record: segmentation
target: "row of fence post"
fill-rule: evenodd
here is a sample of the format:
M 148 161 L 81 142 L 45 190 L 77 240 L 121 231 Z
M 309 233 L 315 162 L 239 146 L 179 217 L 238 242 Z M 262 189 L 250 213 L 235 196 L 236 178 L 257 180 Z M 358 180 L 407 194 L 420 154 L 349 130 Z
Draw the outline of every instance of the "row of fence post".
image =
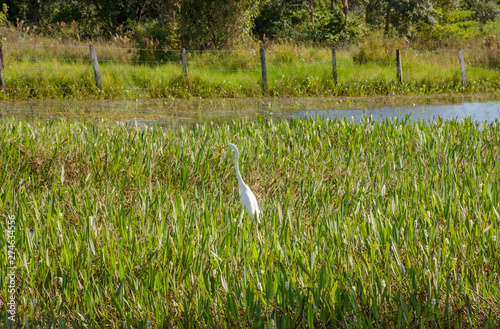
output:
M 268 90 L 267 67 L 265 53 L 265 49 L 260 47 L 260 61 L 261 65 L 262 87 L 263 93 L 267 94 Z M 97 59 L 95 53 L 94 47 L 90 44 L 92 62 L 93 64 L 96 80 L 96 84 L 99 89 L 102 89 L 102 84 Z M 396 71 L 397 80 L 402 86 L 403 82 L 403 75 L 401 53 L 398 48 L 396 51 Z M 460 65 L 463 88 L 467 91 L 467 82 L 465 70 L 465 66 L 463 53 L 463 49 L 460 48 L 458 53 Z M 338 76 L 337 72 L 336 49 L 332 47 L 331 51 L 332 57 L 332 78 L 336 84 Z M 184 74 L 188 88 L 189 88 L 188 72 L 187 67 L 186 50 L 183 48 L 181 52 L 182 65 Z M 3 68 L 0 76 L 3 77 Z M 0 48 L 0 55 L 1 53 L 1 46 Z M 3 59 L 2 61 L 2 67 L 3 65 Z
M 266 65 L 265 52 L 264 48 L 260 48 L 261 67 L 262 75 L 263 92 L 267 93 L 268 88 L 267 77 L 267 70 Z M 403 83 L 403 74 L 402 67 L 401 54 L 399 48 L 396 51 L 396 62 L 397 74 L 396 72 L 397 79 L 402 86 Z M 463 53 L 463 49 L 459 48 L 459 57 L 460 65 L 463 87 L 466 91 L 467 87 L 467 82 L 465 70 L 465 66 Z M 331 51 L 332 55 L 332 77 L 335 83 L 337 83 L 337 72 L 336 49 L 333 47 Z
M 92 64 L 96 83 L 96 87 L 100 90 L 102 90 L 102 80 L 97 57 L 95 49 L 93 45 L 89 45 Z M 264 94 L 267 94 L 268 90 L 267 68 L 266 64 L 265 49 L 260 47 L 260 57 L 262 80 L 262 89 Z M 3 45 L 0 41 L 0 85 L 5 95 L 6 91 L 4 72 L 4 60 Z M 460 47 L 458 54 L 460 65 L 463 88 L 467 91 L 467 81 L 466 77 L 463 51 Z M 403 80 L 401 54 L 399 48 L 396 51 L 396 56 L 397 80 L 402 86 Z M 189 87 L 188 73 L 187 66 L 186 51 L 183 47 L 181 51 L 181 57 L 184 76 L 188 89 Z M 332 56 L 332 76 L 335 83 L 337 83 L 337 72 L 336 49 L 332 48 L 331 52 Z

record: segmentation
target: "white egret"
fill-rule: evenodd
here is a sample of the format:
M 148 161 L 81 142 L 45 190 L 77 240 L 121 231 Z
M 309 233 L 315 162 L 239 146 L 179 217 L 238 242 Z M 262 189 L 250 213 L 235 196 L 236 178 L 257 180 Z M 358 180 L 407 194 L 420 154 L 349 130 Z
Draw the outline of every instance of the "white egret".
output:
M 244 182 L 239 171 L 238 161 L 239 157 L 239 153 L 238 149 L 235 145 L 231 143 L 227 145 L 219 148 L 216 150 L 221 150 L 227 147 L 231 149 L 235 152 L 236 157 L 235 158 L 235 168 L 239 186 L 239 192 L 241 197 L 241 201 L 242 205 L 245 209 L 249 215 L 252 220 L 256 220 L 257 223 L 259 223 L 260 210 L 257 203 L 255 196 L 249 187 Z

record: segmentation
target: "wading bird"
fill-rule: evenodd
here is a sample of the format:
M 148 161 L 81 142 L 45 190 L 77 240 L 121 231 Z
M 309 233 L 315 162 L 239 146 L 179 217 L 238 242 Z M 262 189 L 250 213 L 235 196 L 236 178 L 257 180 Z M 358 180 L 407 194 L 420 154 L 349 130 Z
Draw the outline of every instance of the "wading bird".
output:
M 243 206 L 249 215 L 252 220 L 256 220 L 257 223 L 259 223 L 259 219 L 260 211 L 258 206 L 257 201 L 253 193 L 249 187 L 244 182 L 239 171 L 238 161 L 239 157 L 239 152 L 236 146 L 231 143 L 227 145 L 219 148 L 216 150 L 221 150 L 227 147 L 231 149 L 235 152 L 236 157 L 235 158 L 235 168 L 239 186 L 239 191 L 240 193 L 242 206 Z

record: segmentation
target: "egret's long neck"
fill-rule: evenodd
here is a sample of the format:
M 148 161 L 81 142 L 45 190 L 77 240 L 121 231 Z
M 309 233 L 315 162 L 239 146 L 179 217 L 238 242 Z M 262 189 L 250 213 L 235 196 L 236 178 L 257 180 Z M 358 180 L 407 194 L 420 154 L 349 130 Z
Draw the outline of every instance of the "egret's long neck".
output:
M 242 179 L 239 169 L 238 162 L 239 156 L 239 152 L 234 152 L 236 153 L 235 162 L 235 166 L 236 174 L 238 181 L 238 182 L 240 186 L 245 184 L 243 180 Z

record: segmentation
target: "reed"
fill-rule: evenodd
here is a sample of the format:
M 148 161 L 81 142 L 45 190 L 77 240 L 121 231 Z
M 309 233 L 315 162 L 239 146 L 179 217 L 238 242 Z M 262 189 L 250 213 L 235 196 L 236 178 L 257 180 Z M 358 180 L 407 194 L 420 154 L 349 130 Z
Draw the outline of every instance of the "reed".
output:
M 0 215 L 16 217 L 16 246 L 18 321 L 30 327 L 119 327 L 123 328 L 208 327 L 338 327 L 347 328 L 496 327 L 500 325 L 499 239 L 500 227 L 500 123 L 482 124 L 468 120 L 456 121 L 413 122 L 408 119 L 375 122 L 369 117 L 357 123 L 344 119 L 315 119 L 276 121 L 261 116 L 255 120 L 165 129 L 149 129 L 60 120 L 45 121 L 1 119 Z M 241 149 L 240 172 L 256 195 L 263 213 L 260 242 L 255 233 L 257 228 L 241 210 L 231 152 L 217 153 L 214 148 L 233 142 Z M 0 226 L 0 248 L 6 248 L 6 224 L 4 220 Z M 7 255 L 0 252 L 0 270 L 6 273 Z M 0 284 L 6 287 L 5 275 L 1 275 Z

